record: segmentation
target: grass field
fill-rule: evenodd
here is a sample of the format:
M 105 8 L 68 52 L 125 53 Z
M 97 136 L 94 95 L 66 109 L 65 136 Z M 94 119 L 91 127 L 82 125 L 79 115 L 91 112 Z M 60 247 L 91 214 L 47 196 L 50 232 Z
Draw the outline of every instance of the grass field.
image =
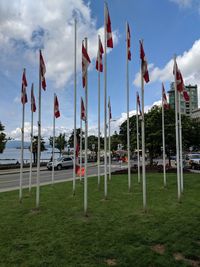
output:
M 127 193 L 127 175 L 112 176 L 112 180 L 108 185 L 108 200 L 103 200 L 103 178 L 100 191 L 97 190 L 97 178 L 89 178 L 88 183 L 88 217 L 83 217 L 83 183 L 77 181 L 76 186 L 76 195 L 72 197 L 72 182 L 62 183 L 53 186 L 41 186 L 41 207 L 39 211 L 35 211 L 35 190 L 30 197 L 28 191 L 24 190 L 24 197 L 21 205 L 18 201 L 18 191 L 4 193 L 0 193 L 0 266 L 41 267 L 51 266 L 55 267 L 82 266 L 86 267 L 111 266 L 122 266 L 126 267 L 133 266 L 155 267 L 164 266 L 168 267 L 179 266 L 200 266 L 200 174 L 185 174 L 185 189 L 181 204 L 177 202 L 176 174 L 167 174 L 168 188 L 163 189 L 162 174 L 147 174 L 147 214 L 142 211 L 142 193 L 141 186 L 136 182 L 137 178 L 133 174 L 133 192 Z

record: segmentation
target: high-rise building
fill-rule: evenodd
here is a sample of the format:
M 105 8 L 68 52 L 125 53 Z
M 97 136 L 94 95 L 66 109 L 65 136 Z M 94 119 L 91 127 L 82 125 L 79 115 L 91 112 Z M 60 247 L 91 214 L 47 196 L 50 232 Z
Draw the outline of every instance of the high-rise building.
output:
M 182 94 L 181 95 L 180 101 L 181 109 L 181 113 L 186 115 L 191 116 L 193 110 L 199 109 L 198 108 L 198 100 L 197 85 L 189 85 L 185 86 L 185 88 L 187 91 L 190 97 L 190 99 L 189 101 L 185 101 Z M 171 83 L 170 90 L 168 91 L 169 97 L 169 103 L 171 108 L 175 109 L 175 98 L 174 83 Z

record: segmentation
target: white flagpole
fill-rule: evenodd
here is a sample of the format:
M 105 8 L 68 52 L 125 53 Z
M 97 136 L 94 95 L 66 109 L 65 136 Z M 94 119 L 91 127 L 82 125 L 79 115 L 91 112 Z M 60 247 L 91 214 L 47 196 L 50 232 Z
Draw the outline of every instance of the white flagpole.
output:
M 109 107 L 108 122 L 108 128 L 109 134 L 108 132 L 109 136 L 109 145 L 108 143 L 109 147 L 109 149 L 108 147 L 109 151 L 109 180 L 111 180 L 111 145 L 110 130 L 110 126 L 111 122 L 110 115 L 110 96 L 109 99 Z
M 80 173 L 79 177 L 81 181 L 82 179 L 82 171 L 81 173 L 82 167 L 82 116 L 80 111 Z
M 130 159 L 130 137 L 129 120 L 129 73 L 128 56 L 128 23 L 126 23 L 126 43 L 127 41 L 126 50 L 126 73 L 127 91 L 127 143 L 128 161 L 128 190 L 130 193 L 131 187 L 131 176 Z
M 32 161 L 33 145 L 33 107 L 32 98 L 31 100 L 31 132 L 30 137 L 31 141 L 30 150 L 31 155 L 30 156 L 30 166 L 29 181 L 29 193 L 31 192 L 32 180 Z M 34 88 L 34 84 L 32 82 L 32 90 L 31 88 L 32 92 Z
M 142 111 L 142 119 L 141 123 L 142 129 L 142 169 L 143 193 L 143 207 L 146 212 L 146 210 L 146 177 L 145 160 L 145 136 L 144 119 L 144 81 L 142 69 L 142 63 L 141 65 L 141 93 Z M 143 40 L 142 43 L 143 45 Z
M 180 181 L 181 191 L 183 194 L 184 186 L 183 170 L 183 165 L 182 150 L 182 128 L 181 113 L 181 108 L 180 93 L 178 93 L 179 110 L 179 134 L 180 150 Z
M 38 109 L 38 142 L 37 159 L 37 178 L 36 195 L 36 208 L 39 208 L 40 196 L 40 163 L 41 145 L 41 72 L 40 59 L 40 55 L 39 58 L 39 91 L 38 102 L 39 100 Z
M 77 32 L 76 28 L 77 22 L 75 18 L 74 23 L 74 153 L 73 176 L 73 195 L 75 195 L 75 191 L 76 175 L 76 141 L 77 143 L 76 138 L 76 55 L 76 46 Z
M 55 103 L 56 95 L 54 92 L 54 96 L 53 100 L 54 98 L 53 105 L 53 144 L 52 159 L 52 186 L 54 183 L 54 178 L 55 174 L 54 172 L 54 168 L 55 154 L 54 155 L 55 151 Z
M 164 119 L 164 108 L 163 93 L 163 88 L 162 91 L 162 132 L 163 148 L 163 175 L 164 187 L 166 187 L 166 167 L 165 152 L 165 134 Z
M 22 140 L 21 138 L 21 154 L 20 171 L 20 181 L 19 196 L 19 200 L 21 203 L 22 199 L 22 193 L 23 187 L 22 183 L 23 177 L 23 169 L 24 153 L 24 125 L 25 109 L 24 97 L 25 98 L 24 92 L 22 92 L 23 101 L 22 108 L 22 121 L 21 136 Z M 25 68 L 24 70 L 24 74 L 26 72 Z
M 104 196 L 106 200 L 107 198 L 107 65 L 106 67 L 107 61 L 106 62 L 107 57 L 106 53 L 107 43 L 106 26 L 106 14 L 107 10 L 106 3 L 104 3 L 104 49 L 105 53 L 104 60 Z
M 138 116 L 139 118 L 138 113 L 138 105 L 137 96 L 137 92 L 136 94 L 136 119 L 137 135 L 137 153 L 138 169 L 138 183 L 140 183 L 140 160 L 139 145 L 139 127 Z
M 85 169 L 84 186 L 84 212 L 86 217 L 87 215 L 88 200 L 87 191 L 87 174 L 88 176 L 87 169 L 87 161 L 88 143 L 88 139 L 87 141 L 88 135 L 88 77 L 87 68 L 86 71 L 86 76 L 85 93 L 85 110 L 86 114 L 85 129 Z M 87 38 L 85 38 L 85 48 L 87 52 Z
M 100 37 L 98 34 L 98 50 L 99 48 L 98 53 L 98 159 L 97 157 L 98 165 L 98 188 L 100 188 Z
M 176 133 L 176 153 L 177 171 L 177 180 L 178 200 L 179 202 L 181 197 L 180 182 L 180 163 L 179 146 L 179 140 L 178 123 L 178 104 L 177 87 L 176 75 L 177 69 L 176 60 L 176 56 L 174 56 L 174 81 L 175 99 L 175 115 Z

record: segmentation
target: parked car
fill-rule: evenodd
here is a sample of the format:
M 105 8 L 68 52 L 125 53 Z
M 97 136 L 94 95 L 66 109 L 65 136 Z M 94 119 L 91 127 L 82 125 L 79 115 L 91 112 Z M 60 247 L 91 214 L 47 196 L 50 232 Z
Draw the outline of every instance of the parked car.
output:
M 188 154 L 187 153 L 186 158 L 187 166 L 188 164 L 190 168 L 195 169 L 200 169 L 200 153 L 197 153 L 193 154 Z
M 64 168 L 73 168 L 73 158 L 68 156 L 64 156 L 59 158 L 55 160 L 54 161 L 54 168 L 58 170 L 60 170 Z M 50 160 L 47 164 L 47 167 L 50 171 L 52 168 L 53 162 L 51 161 Z

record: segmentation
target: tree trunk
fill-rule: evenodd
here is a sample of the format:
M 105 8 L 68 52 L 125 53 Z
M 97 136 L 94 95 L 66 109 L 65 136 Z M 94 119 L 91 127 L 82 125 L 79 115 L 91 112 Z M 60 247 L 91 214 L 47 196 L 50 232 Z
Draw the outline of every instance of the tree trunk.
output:
M 149 157 L 150 155 L 150 166 L 153 166 L 153 156 L 150 152 Z
M 37 162 L 37 152 L 33 152 L 33 160 L 36 165 Z

